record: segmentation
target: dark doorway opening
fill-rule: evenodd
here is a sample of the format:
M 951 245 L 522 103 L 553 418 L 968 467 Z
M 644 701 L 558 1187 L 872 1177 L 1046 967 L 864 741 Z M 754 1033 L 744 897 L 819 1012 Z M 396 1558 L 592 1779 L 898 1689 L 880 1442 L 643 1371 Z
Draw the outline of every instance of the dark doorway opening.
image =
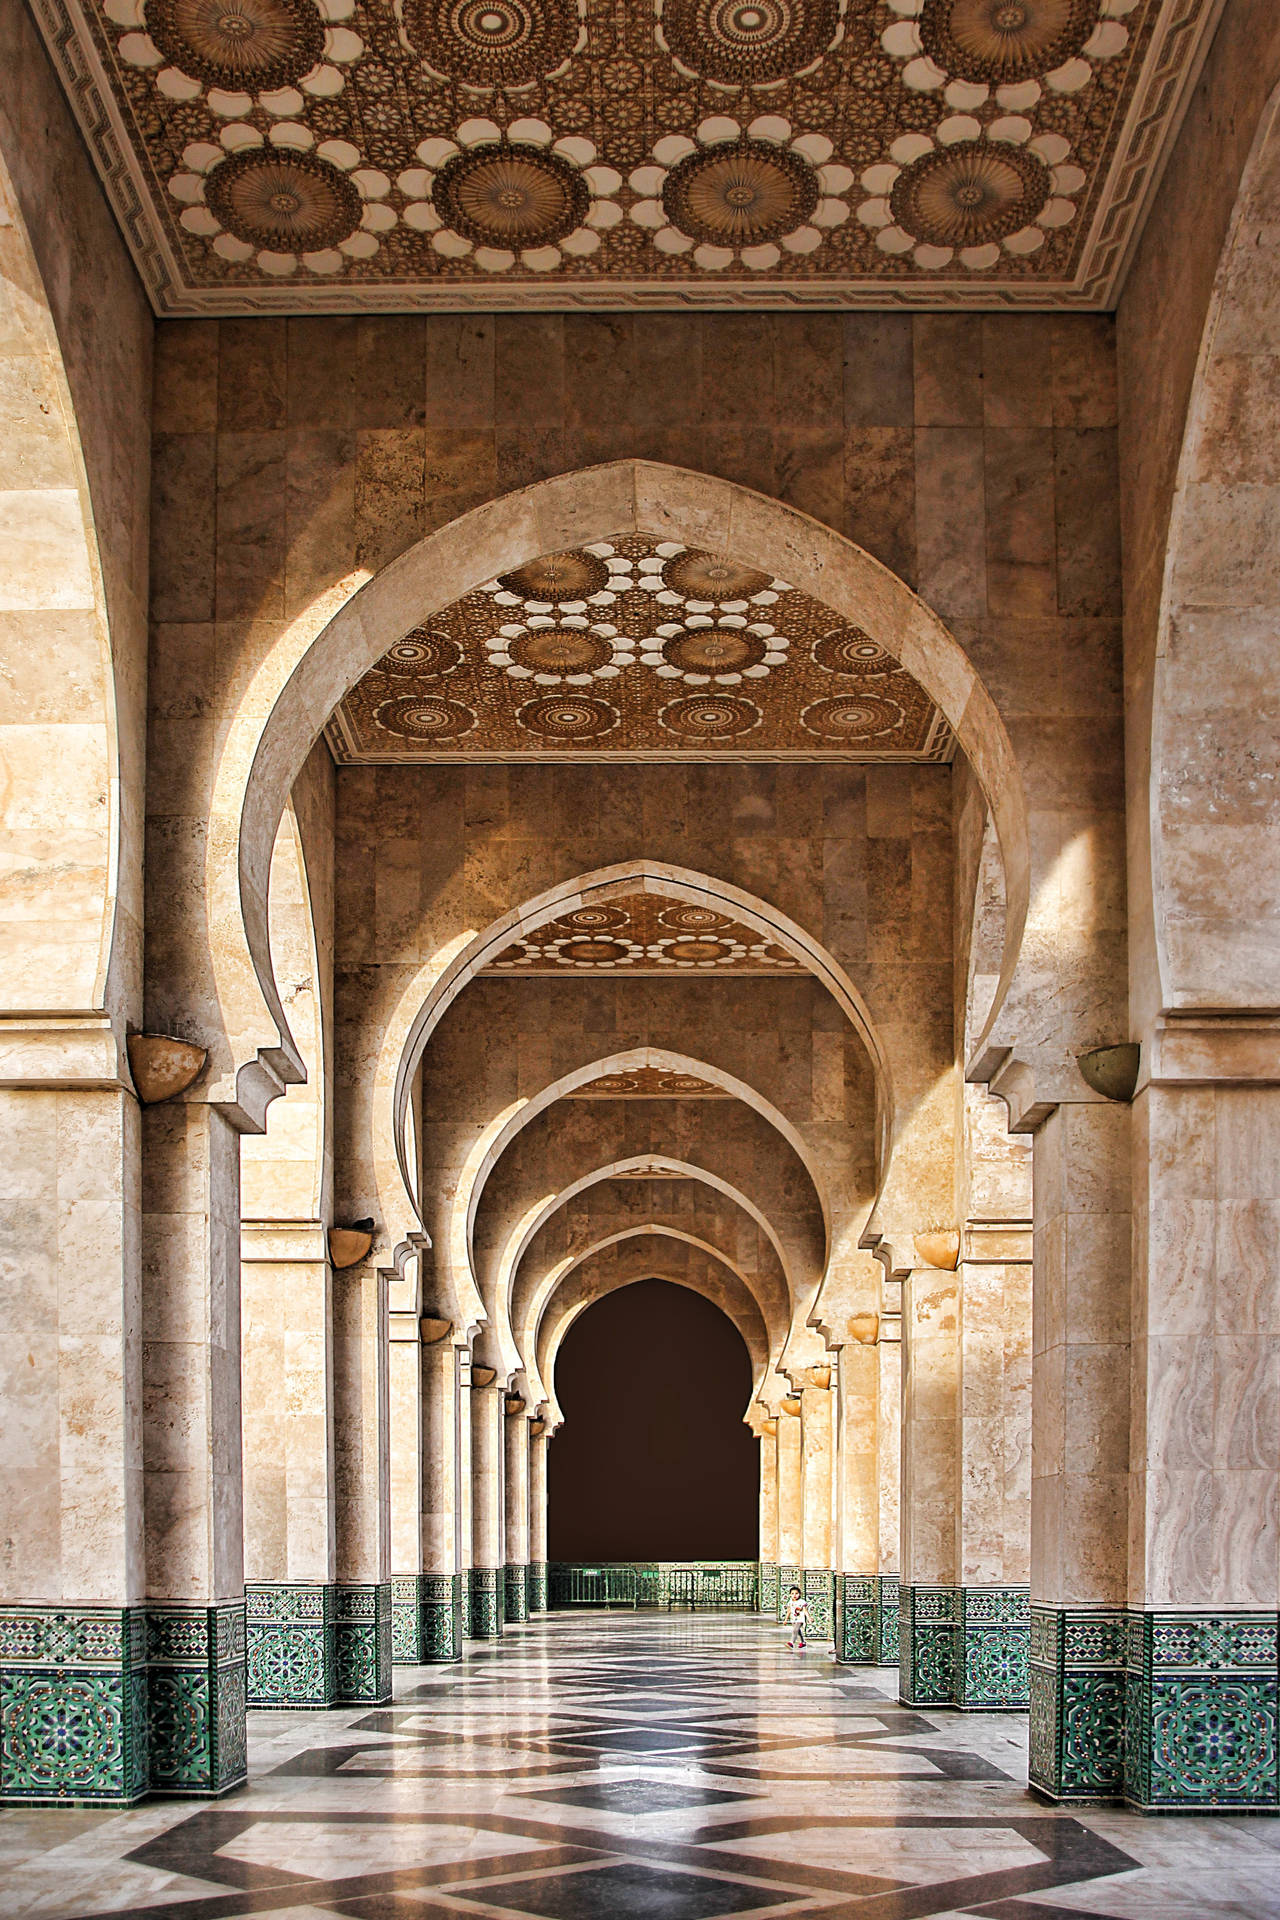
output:
M 556 1366 L 556 1388 L 565 1423 L 548 1450 L 548 1553 L 552 1561 L 755 1560 L 758 1556 L 758 1442 L 743 1423 L 751 1388 L 751 1365 L 744 1341 L 726 1314 L 698 1294 L 667 1281 L 652 1279 L 624 1287 L 588 1307 L 565 1335 Z

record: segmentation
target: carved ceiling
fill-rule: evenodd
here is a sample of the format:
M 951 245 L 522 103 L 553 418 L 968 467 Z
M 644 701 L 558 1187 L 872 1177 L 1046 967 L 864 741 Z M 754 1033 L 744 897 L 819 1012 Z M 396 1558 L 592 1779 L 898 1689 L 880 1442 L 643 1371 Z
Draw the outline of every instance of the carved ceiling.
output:
M 350 692 L 329 723 L 327 738 L 339 763 L 577 757 L 828 759 L 946 761 L 954 738 L 925 690 L 871 638 L 786 582 L 726 558 L 641 536 L 621 536 L 580 550 L 544 556 L 469 593 L 403 637 Z
M 587 1099 L 684 1098 L 732 1098 L 723 1088 L 696 1076 L 650 1067 L 640 1067 L 629 1072 L 606 1074 L 579 1087 L 565 1098 Z
M 158 311 L 172 313 L 598 305 L 1109 304 L 1214 11 L 1214 0 L 37 0 L 35 11 Z
M 520 975 L 590 972 L 684 974 L 801 972 L 800 964 L 789 951 L 711 907 L 644 892 L 578 908 L 525 936 L 498 955 L 485 971 Z

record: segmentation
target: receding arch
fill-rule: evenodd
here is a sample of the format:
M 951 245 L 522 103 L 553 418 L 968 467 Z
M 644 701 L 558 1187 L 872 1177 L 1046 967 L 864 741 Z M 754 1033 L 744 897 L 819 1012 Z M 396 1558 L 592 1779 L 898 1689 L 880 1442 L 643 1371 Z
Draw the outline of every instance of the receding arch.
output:
M 516 1102 L 494 1118 L 475 1140 L 458 1180 L 450 1212 L 446 1246 L 457 1311 L 463 1320 L 483 1321 L 487 1310 L 475 1285 L 472 1262 L 472 1242 L 476 1211 L 487 1175 L 519 1131 L 546 1108 L 604 1074 L 629 1073 L 645 1067 L 700 1077 L 740 1100 L 767 1121 L 790 1146 L 810 1178 L 822 1212 L 826 1254 L 830 1251 L 831 1219 L 829 1203 L 819 1170 L 796 1127 L 769 1101 L 745 1083 L 719 1067 L 667 1049 L 642 1046 L 584 1064 L 551 1083 L 538 1094 Z M 494 1331 L 504 1366 L 514 1351 L 509 1321 L 503 1301 L 498 1301 Z
M 1280 750 L 1263 722 L 1280 695 L 1274 638 L 1280 619 L 1280 568 L 1276 556 L 1280 487 L 1274 478 L 1274 447 L 1280 424 L 1274 369 L 1280 316 L 1275 237 L 1280 226 L 1280 94 L 1278 88 L 1266 103 L 1242 177 L 1204 326 L 1171 507 L 1151 698 L 1151 776 L 1147 788 L 1152 896 L 1150 911 L 1156 980 L 1139 983 L 1144 1013 L 1280 1008 L 1280 892 L 1275 854 L 1280 833 Z
M 830 607 L 837 616 L 872 633 L 925 688 L 946 718 L 979 777 L 995 819 L 1009 879 L 1007 934 L 994 1015 L 1016 959 L 1028 899 L 1029 861 L 1026 815 L 1017 763 L 1001 717 L 964 651 L 933 612 L 882 564 L 819 522 L 735 483 L 647 461 L 625 460 L 544 481 L 478 508 L 426 537 L 369 581 L 353 575 L 282 634 L 251 684 L 225 742 L 214 783 L 206 867 L 207 913 L 220 930 L 215 959 L 227 1044 L 214 1064 L 215 1095 L 253 1107 L 301 1070 L 271 967 L 266 908 L 271 848 L 288 791 L 309 748 L 341 698 L 396 638 L 480 582 L 546 552 L 626 532 L 644 532 L 721 552 L 786 577 Z

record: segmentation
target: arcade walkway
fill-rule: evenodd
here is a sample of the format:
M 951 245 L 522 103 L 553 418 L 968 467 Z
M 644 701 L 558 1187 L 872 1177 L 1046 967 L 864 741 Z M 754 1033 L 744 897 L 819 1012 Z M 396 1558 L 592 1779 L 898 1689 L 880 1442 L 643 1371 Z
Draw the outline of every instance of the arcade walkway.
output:
M 1265 1816 L 1169 1821 L 1108 1811 L 1067 1818 L 1026 1793 L 1023 1719 L 899 1709 L 893 1673 L 836 1669 L 823 1649 L 789 1655 L 778 1630 L 755 1619 L 696 1616 L 541 1617 L 455 1668 L 398 1670 L 395 1709 L 250 1716 L 251 1787 L 218 1804 L 152 1803 L 128 1814 L 12 1811 L 0 1816 L 0 1912 L 4 1918 L 138 1914 L 206 1920 L 285 1914 L 292 1920 L 443 1920 L 443 1916 L 543 1916 L 547 1920 L 710 1920 L 733 1915 L 825 1915 L 831 1920 L 920 1920 L 974 1913 L 1004 1920 L 1113 1916 L 1118 1920 L 1261 1920 L 1280 1915 L 1280 1823 Z

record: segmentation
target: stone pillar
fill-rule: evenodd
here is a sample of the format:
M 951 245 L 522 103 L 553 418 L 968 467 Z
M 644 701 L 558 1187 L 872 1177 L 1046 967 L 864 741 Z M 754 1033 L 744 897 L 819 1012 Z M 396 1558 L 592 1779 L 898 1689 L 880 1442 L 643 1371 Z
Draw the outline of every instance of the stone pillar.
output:
M 777 1418 L 764 1418 L 760 1424 L 760 1447 L 759 1542 L 760 1564 L 758 1595 L 758 1610 L 775 1618 L 778 1612 L 778 1561 L 779 1555 L 778 1510 L 779 1504 Z
M 837 1659 L 853 1663 L 876 1664 L 879 1658 L 880 1555 L 879 1522 L 881 1460 L 878 1314 L 871 1312 L 850 1318 L 850 1338 L 841 1349 L 836 1387 L 837 1463 Z
M 911 1270 L 903 1285 L 901 1537 L 901 1595 L 900 1696 L 905 1703 L 950 1705 L 954 1702 L 957 1583 L 955 1505 L 959 1477 L 960 1283 L 957 1273 L 923 1265 Z
M 198 1101 L 172 1101 L 143 1111 L 143 1433 L 151 1786 L 169 1792 L 218 1796 L 246 1779 L 245 1652 L 241 1404 L 239 1139 L 218 1109 Z
M 802 1508 L 802 1563 L 804 1593 L 810 1609 L 811 1637 L 824 1640 L 834 1637 L 833 1514 L 835 1427 L 833 1410 L 836 1394 L 831 1385 L 834 1369 L 825 1366 L 810 1370 L 810 1378 L 801 1390 Z
M 902 1356 L 901 1284 L 892 1289 L 897 1312 L 882 1312 L 878 1347 L 880 1408 L 879 1540 L 878 1618 L 877 1622 L 878 1664 L 897 1666 L 900 1660 L 900 1564 Z M 886 1282 L 886 1307 L 891 1290 Z
M 250 1707 L 328 1707 L 339 1701 L 336 1648 L 336 1514 L 334 1480 L 333 1290 L 325 1227 L 320 1221 L 243 1221 L 241 1231 L 246 1640 L 246 1695 Z
M 392 1691 L 392 1595 L 390 1569 L 389 1406 L 389 1353 L 386 1281 L 376 1268 L 361 1266 L 334 1274 L 335 1432 L 335 1479 L 337 1532 L 336 1657 L 339 1700 L 376 1702 L 390 1699 Z
M 1030 1774 L 1031 1785 L 1057 1800 L 1106 1798 L 1120 1794 L 1123 1778 L 1129 1435 L 1130 1110 L 1102 1101 L 1056 1106 L 1035 1134 L 1031 1557 Z
M 0 1450 L 0 1694 L 0 1799 L 12 1802 L 130 1805 L 148 1790 L 148 1718 L 143 1501 L 139 1107 L 120 1080 L 115 1041 L 106 1022 L 59 1022 L 56 1033 L 36 1033 L 16 1019 L 0 1024 L 0 1403 L 4 1410 L 5 1445 Z M 31 1082 L 45 1059 L 84 1083 L 75 1089 Z
M 528 1618 L 529 1540 L 529 1422 L 523 1397 L 513 1395 L 505 1399 L 504 1447 L 504 1621 L 517 1624 Z
M 777 1431 L 778 1511 L 778 1582 L 777 1619 L 783 1620 L 790 1585 L 803 1586 L 803 1474 L 802 1429 L 799 1397 L 788 1396 L 778 1417 Z
M 529 1460 L 528 1489 L 529 1511 L 529 1566 L 528 1609 L 530 1614 L 545 1613 L 548 1607 L 547 1517 L 547 1456 L 550 1438 L 543 1421 L 534 1421 L 529 1427 Z
M 501 1637 L 504 1612 L 502 1589 L 504 1580 L 504 1425 L 503 1392 L 496 1383 L 495 1369 L 472 1365 L 470 1391 L 472 1521 L 471 1608 L 471 1636 L 480 1639 L 496 1639 Z
M 463 1640 L 472 1637 L 471 1571 L 473 1563 L 472 1527 L 474 1506 L 472 1476 L 472 1408 L 469 1352 L 460 1350 L 455 1431 L 457 1455 L 456 1487 L 460 1633 Z
M 1278 1809 L 1277 1629 L 1280 1516 L 1280 1250 L 1276 1229 L 1280 1120 L 1273 1031 L 1223 1020 L 1158 1030 L 1150 1053 L 1152 1080 L 1133 1104 L 1135 1270 L 1132 1300 L 1132 1408 L 1124 1793 L 1129 1804 L 1152 1809 Z M 1187 1084 L 1213 1072 L 1217 1084 Z
M 398 1664 L 446 1663 L 462 1656 L 462 1583 L 458 1552 L 458 1498 L 459 1350 L 451 1343 L 449 1322 L 406 1312 L 391 1314 L 391 1516 L 394 1661 Z

